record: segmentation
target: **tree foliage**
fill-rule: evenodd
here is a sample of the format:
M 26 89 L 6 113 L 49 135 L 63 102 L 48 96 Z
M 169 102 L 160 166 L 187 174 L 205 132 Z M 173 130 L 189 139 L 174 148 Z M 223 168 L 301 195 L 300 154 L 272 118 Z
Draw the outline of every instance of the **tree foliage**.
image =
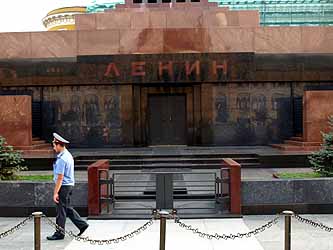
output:
M 0 137 L 0 180 L 12 180 L 17 179 L 17 173 L 20 171 L 28 169 L 24 166 L 24 160 L 22 157 L 20 152 L 14 150 L 12 146 L 8 145 L 5 138 L 1 136 Z
M 315 172 L 319 172 L 322 176 L 331 177 L 333 176 L 333 114 L 328 117 L 329 133 L 320 132 L 322 133 L 323 143 L 320 150 L 316 152 L 312 153 L 312 155 L 308 157 L 311 165 Z

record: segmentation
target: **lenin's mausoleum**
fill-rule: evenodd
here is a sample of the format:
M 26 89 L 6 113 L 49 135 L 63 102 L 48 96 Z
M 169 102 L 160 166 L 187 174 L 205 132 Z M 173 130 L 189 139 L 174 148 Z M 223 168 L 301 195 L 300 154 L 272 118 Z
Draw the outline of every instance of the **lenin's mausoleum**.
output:
M 125 4 L 116 4 L 114 8 L 94 13 L 85 13 L 83 6 L 52 11 L 42 20 L 49 31 L 45 32 L 0 33 L 0 80 L 1 94 L 11 99 L 0 105 L 2 126 L 0 132 L 8 138 L 9 143 L 22 149 L 32 149 L 32 138 L 36 136 L 49 141 L 54 130 L 70 140 L 73 147 L 113 147 L 162 145 L 243 146 L 280 144 L 274 146 L 284 149 L 314 148 L 321 142 L 320 131 L 325 129 L 327 115 L 332 111 L 333 69 L 333 26 L 261 26 L 259 12 L 254 10 L 233 10 L 205 0 L 190 2 L 143 2 L 127 0 Z M 61 20 L 57 20 L 61 14 L 67 12 Z M 285 145 L 279 145 L 291 138 Z

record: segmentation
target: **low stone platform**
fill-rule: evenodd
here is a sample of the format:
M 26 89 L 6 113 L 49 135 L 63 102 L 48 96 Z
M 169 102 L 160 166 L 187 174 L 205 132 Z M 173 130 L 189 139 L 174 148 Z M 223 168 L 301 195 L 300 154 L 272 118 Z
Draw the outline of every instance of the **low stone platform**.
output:
M 111 164 L 113 169 L 122 169 L 131 168 L 129 163 L 132 163 L 132 169 L 140 168 L 140 165 L 147 164 L 162 164 L 166 167 L 172 167 L 176 164 L 186 164 L 183 167 L 197 168 L 197 163 L 207 164 L 207 168 L 216 168 L 215 164 L 220 164 L 222 158 L 231 158 L 241 164 L 243 169 L 246 168 L 300 168 L 309 167 L 309 163 L 307 157 L 311 152 L 306 152 L 302 151 L 298 152 L 288 152 L 267 146 L 239 146 L 213 147 L 191 146 L 169 146 L 165 147 L 148 147 L 126 148 L 69 148 L 75 159 L 76 169 L 86 171 L 88 165 L 100 159 L 107 159 L 112 160 Z M 30 170 L 46 170 L 50 169 L 54 156 L 53 154 L 42 154 L 27 155 L 24 157 Z
M 310 153 L 314 151 L 318 151 L 321 147 L 322 142 L 313 142 L 305 141 L 303 137 L 291 137 L 290 139 L 286 140 L 285 140 L 283 144 L 272 144 L 271 146 L 274 148 L 285 151 L 294 152 L 306 152 Z

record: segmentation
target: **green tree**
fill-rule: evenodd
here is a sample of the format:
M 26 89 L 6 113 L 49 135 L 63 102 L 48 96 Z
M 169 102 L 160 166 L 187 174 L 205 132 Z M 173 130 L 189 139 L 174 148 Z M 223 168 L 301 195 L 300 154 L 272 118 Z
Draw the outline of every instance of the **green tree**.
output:
M 321 148 L 319 151 L 312 153 L 312 155 L 308 157 L 312 168 L 316 172 L 320 173 L 322 176 L 331 177 L 333 176 L 333 115 L 330 115 L 328 118 L 329 132 L 327 133 L 321 132 L 323 140 L 323 145 L 322 143 Z
M 14 150 L 12 146 L 8 145 L 5 138 L 1 136 L 0 137 L 0 180 L 12 180 L 17 179 L 17 173 L 20 171 L 28 169 L 23 165 L 24 161 L 22 157 L 20 152 Z

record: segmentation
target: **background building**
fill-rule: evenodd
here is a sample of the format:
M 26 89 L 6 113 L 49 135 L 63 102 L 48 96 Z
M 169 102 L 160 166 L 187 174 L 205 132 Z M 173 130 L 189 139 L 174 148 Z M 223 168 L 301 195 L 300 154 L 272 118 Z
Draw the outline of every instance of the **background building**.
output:
M 86 13 L 86 7 L 82 6 L 74 6 L 72 7 L 64 7 L 53 10 L 48 13 L 42 20 L 45 27 L 48 31 L 65 30 L 75 30 L 75 19 L 74 15 L 85 13 Z
M 332 0 L 252 0 L 213 0 L 218 2 L 220 7 L 228 7 L 232 10 L 259 10 L 260 14 L 260 24 L 266 26 L 290 26 L 305 25 L 314 26 L 333 25 L 333 4 Z

